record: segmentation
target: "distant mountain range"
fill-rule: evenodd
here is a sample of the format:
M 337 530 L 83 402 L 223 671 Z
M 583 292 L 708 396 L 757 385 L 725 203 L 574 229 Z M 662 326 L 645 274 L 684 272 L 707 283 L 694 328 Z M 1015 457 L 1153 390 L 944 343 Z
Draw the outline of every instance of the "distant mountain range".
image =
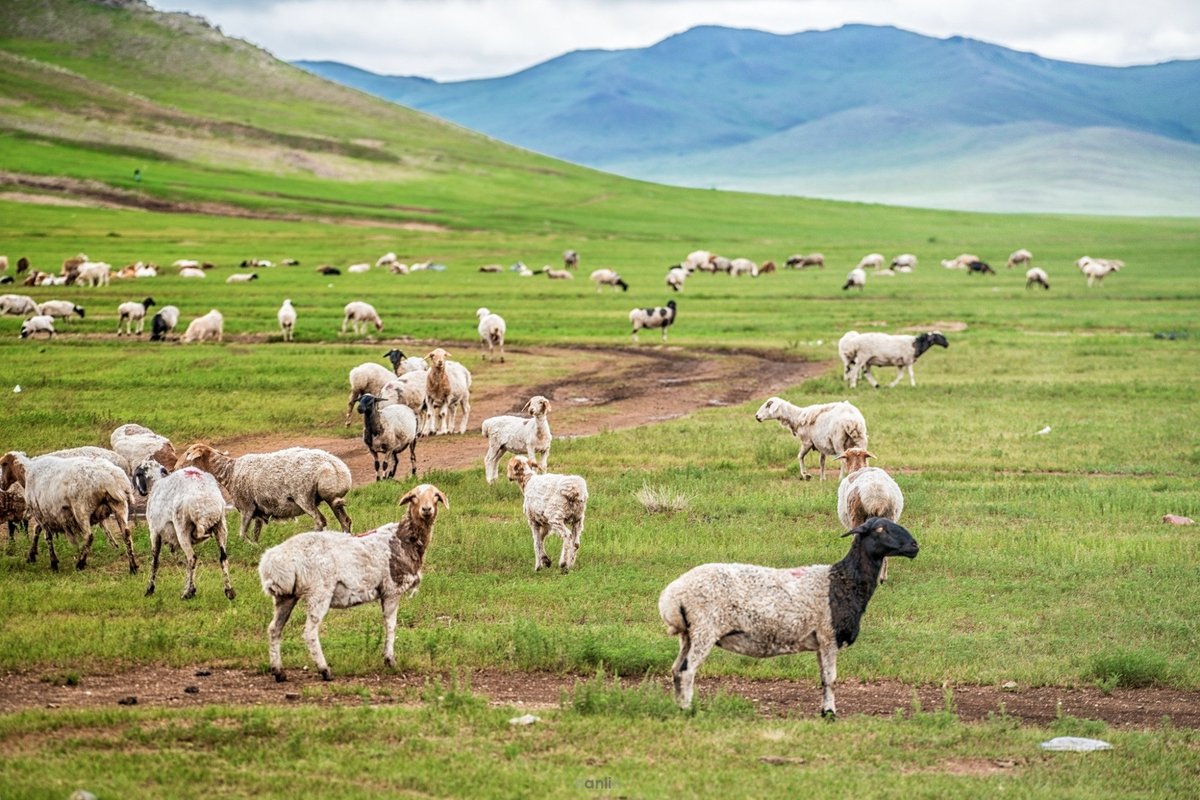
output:
M 682 185 L 973 210 L 1200 215 L 1200 60 L 1117 68 L 1061 62 L 962 37 L 937 39 L 889 27 L 850 25 L 833 30 L 785 35 L 719 27 L 697 27 L 643 49 L 575 51 L 506 77 L 443 83 L 424 78 L 382 76 L 336 62 L 298 61 L 306 70 L 526 148 L 632 177 Z

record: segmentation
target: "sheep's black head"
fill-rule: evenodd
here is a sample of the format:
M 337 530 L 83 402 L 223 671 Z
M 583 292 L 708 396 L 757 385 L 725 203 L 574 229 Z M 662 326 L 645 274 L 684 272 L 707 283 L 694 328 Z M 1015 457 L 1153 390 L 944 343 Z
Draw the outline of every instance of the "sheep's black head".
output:
M 148 308 L 151 306 L 156 305 L 155 300 L 151 297 L 147 297 L 142 301 L 142 305 L 146 308 Z
M 366 415 L 370 414 L 374 409 L 376 402 L 376 398 L 370 394 L 364 394 L 359 398 L 358 405 L 358 409 L 359 413 Z
M 626 282 L 622 279 L 618 278 L 616 281 L 615 285 L 621 287 L 623 291 L 627 291 L 629 287 Z
M 893 521 L 879 517 L 872 517 L 856 528 L 846 532 L 843 536 L 855 535 L 865 548 L 868 555 L 879 558 L 894 556 L 913 558 L 918 554 L 919 545 L 907 530 Z
M 73 313 L 77 314 L 81 318 L 85 318 L 85 309 L 81 306 L 75 305 L 73 308 Z
M 395 370 L 398 366 L 406 357 L 404 353 L 398 349 L 392 349 L 383 355 L 388 359 L 392 365 Z
M 146 496 L 153 481 L 166 477 L 169 473 L 165 466 L 152 459 L 145 459 L 133 472 L 133 486 L 141 496 Z

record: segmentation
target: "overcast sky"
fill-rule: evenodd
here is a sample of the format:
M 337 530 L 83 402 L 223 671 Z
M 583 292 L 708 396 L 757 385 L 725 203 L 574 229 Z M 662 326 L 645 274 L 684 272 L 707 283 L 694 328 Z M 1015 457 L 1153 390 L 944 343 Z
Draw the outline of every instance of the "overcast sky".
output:
M 230 35 L 246 39 L 287 60 L 337 60 L 382 74 L 415 75 L 450 80 L 509 74 L 568 51 L 589 48 L 617 49 L 643 47 L 699 24 L 716 24 L 785 33 L 833 28 L 846 23 L 886 24 L 937 37 L 962 35 L 1056 59 L 1111 65 L 1145 64 L 1180 58 L 1200 58 L 1200 2 L 1193 0 L 774 0 L 149 0 L 156 8 L 200 14 Z

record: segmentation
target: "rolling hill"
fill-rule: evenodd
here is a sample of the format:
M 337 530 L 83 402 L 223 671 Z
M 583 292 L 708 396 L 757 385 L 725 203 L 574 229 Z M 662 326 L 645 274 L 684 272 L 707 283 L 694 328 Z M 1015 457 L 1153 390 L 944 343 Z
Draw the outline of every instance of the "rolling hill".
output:
M 687 185 L 993 211 L 1055 211 L 1142 214 L 1200 214 L 1200 105 L 1194 103 L 1200 60 L 1120 68 L 1061 62 L 961 37 L 937 39 L 888 27 L 849 25 L 840 29 L 783 36 L 756 31 L 701 26 L 640 50 L 572 52 L 507 77 L 446 83 L 411 77 L 386 77 L 332 62 L 296 62 L 312 72 L 539 152 L 637 178 Z

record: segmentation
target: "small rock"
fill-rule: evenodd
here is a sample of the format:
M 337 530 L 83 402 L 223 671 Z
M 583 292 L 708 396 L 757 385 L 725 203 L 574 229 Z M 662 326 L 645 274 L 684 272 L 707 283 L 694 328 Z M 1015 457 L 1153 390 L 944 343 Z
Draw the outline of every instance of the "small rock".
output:
M 1162 522 L 1175 525 L 1190 525 L 1194 524 L 1194 520 L 1190 518 L 1172 514 L 1165 514 L 1162 518 Z
M 60 707 L 59 704 L 51 702 L 46 703 L 46 708 L 54 709 Z
M 791 765 L 802 765 L 806 763 L 805 758 L 776 756 L 764 756 L 759 759 L 761 763 L 778 766 Z
M 22 392 L 22 389 L 20 385 L 16 385 L 13 389 L 13 393 L 17 393 L 18 394 Z
M 97 796 L 94 794 L 85 790 L 80 789 L 75 791 L 69 796 L 68 800 L 97 800 Z
M 540 718 L 532 714 L 526 714 L 519 717 L 512 718 L 508 721 L 510 725 L 530 725 L 540 721 Z
M 206 677 L 211 676 L 212 673 L 211 670 L 205 669 L 200 669 L 193 674 L 197 677 Z
M 198 686 L 190 685 L 184 688 L 184 692 L 190 694 L 198 694 L 200 690 Z
M 1052 429 L 1051 426 L 1046 426 L 1037 432 L 1037 435 L 1045 435 L 1051 432 Z
M 1015 691 L 1018 687 L 1017 682 L 1009 680 L 1011 681 L 1007 681 L 1001 685 L 1001 689 L 1005 691 Z
M 298 693 L 290 692 L 285 694 L 285 699 L 289 701 L 295 701 L 300 699 L 300 694 Z
M 1102 740 L 1079 737 L 1071 737 L 1058 737 L 1041 743 L 1040 747 L 1045 750 L 1056 751 L 1086 752 L 1111 749 L 1111 744 Z
M 135 705 L 139 702 L 136 696 L 126 696 L 117 700 L 118 705 L 130 706 Z

